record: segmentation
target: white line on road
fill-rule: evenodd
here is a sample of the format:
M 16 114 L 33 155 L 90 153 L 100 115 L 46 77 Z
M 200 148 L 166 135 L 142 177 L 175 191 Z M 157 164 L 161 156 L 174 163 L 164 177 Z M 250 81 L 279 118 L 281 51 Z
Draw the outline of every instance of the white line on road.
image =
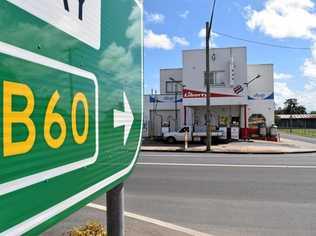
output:
M 204 233 L 194 230 L 180 226 L 176 225 L 170 223 L 155 219 L 129 212 L 125 212 L 124 215 L 130 218 L 131 218 L 142 221 L 160 226 L 166 228 L 176 231 L 184 233 L 189 235 L 196 236 L 214 236 L 209 234 Z M 97 204 L 91 203 L 87 205 L 88 207 L 103 211 L 106 211 L 107 209 L 105 206 Z
M 142 153 L 140 156 L 148 158 L 153 157 L 184 157 L 182 156 L 190 157 L 194 157 L 198 156 L 196 154 L 188 153 L 172 154 L 167 153 L 159 154 L 146 154 Z M 200 155 L 204 153 L 197 153 Z M 207 156 L 208 154 L 209 153 L 205 153 Z
M 174 166 L 193 167 L 229 167 L 248 168 L 275 168 L 294 169 L 316 169 L 316 166 L 310 166 L 290 165 L 258 165 L 238 164 L 204 164 L 184 163 L 154 163 L 144 162 L 140 162 L 136 164 L 139 165 L 143 165 L 162 166 Z

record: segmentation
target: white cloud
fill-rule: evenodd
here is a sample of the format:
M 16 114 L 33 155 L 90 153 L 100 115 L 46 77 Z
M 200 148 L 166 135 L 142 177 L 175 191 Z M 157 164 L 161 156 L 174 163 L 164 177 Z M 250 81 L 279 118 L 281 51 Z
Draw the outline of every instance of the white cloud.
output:
M 169 50 L 173 49 L 175 46 L 171 39 L 170 39 L 168 35 L 164 34 L 157 34 L 155 33 L 151 30 L 145 30 L 145 34 L 144 43 L 145 47 L 150 48 L 156 48 L 160 49 Z
M 200 30 L 198 34 L 199 39 L 200 38 L 204 38 L 204 40 L 206 36 L 206 32 L 205 28 L 204 28 Z M 220 37 L 219 36 L 217 33 L 213 32 L 211 32 L 212 38 Z
M 253 9 L 249 5 L 245 8 L 247 15 L 247 26 L 252 30 L 258 29 L 262 32 L 274 38 L 288 38 L 290 37 L 295 38 L 316 39 L 316 35 L 313 33 L 316 28 L 316 15 L 314 10 L 315 3 L 310 0 L 267 0 L 264 9 L 258 11 Z
M 277 107 L 283 107 L 283 104 L 286 99 L 292 98 L 296 98 L 296 94 L 292 91 L 289 88 L 286 82 L 276 82 L 274 83 L 275 97 L 275 102 L 277 105 Z
M 146 21 L 152 23 L 159 24 L 164 23 L 165 17 L 163 14 L 155 13 L 153 13 L 145 12 Z
M 206 32 L 205 28 L 203 28 L 199 31 L 198 36 L 198 37 L 202 39 L 201 43 L 201 47 L 205 47 L 205 45 L 206 41 L 205 43 Z M 214 47 L 218 47 L 217 46 L 215 42 L 215 38 L 219 37 L 219 35 L 217 33 L 211 32 L 211 41 L 210 46 L 214 48 Z
M 291 90 L 286 82 L 275 82 L 275 100 L 277 107 L 283 107 L 283 103 L 284 103 L 286 99 L 293 98 L 299 99 L 298 100 L 298 102 L 306 107 L 308 111 L 316 110 L 316 104 L 313 98 L 316 98 L 316 84 L 309 83 L 305 86 L 304 90 Z
M 293 77 L 293 75 L 285 73 L 274 73 L 274 79 L 279 80 L 285 80 L 292 79 Z
M 166 34 L 157 34 L 151 30 L 145 30 L 144 44 L 146 48 L 152 48 L 168 50 L 173 50 L 176 45 L 185 46 L 189 46 L 190 44 L 188 40 L 184 37 L 181 37 L 177 36 L 171 37 Z
M 273 38 L 277 38 L 281 39 L 286 38 L 294 38 L 310 40 L 313 44 L 312 51 L 312 58 L 307 58 L 301 68 L 305 77 L 316 79 L 316 12 L 315 3 L 310 0 L 268 0 L 265 4 L 263 9 L 258 11 L 253 9 L 249 6 L 245 8 L 247 15 L 247 26 L 252 30 L 256 29 Z
M 302 73 L 307 79 L 304 89 L 299 90 L 291 89 L 286 81 L 291 75 L 280 73 L 275 74 L 276 81 L 275 83 L 276 103 L 282 106 L 285 99 L 292 98 L 297 98 L 300 103 L 306 106 L 308 110 L 316 110 L 316 104 L 314 101 L 316 97 L 316 8 L 315 2 L 311 0 L 267 0 L 264 4 L 264 8 L 260 10 L 256 10 L 249 6 L 245 8 L 246 14 L 246 24 L 250 30 L 258 30 L 268 36 L 278 39 L 295 38 L 308 40 L 312 44 L 311 57 L 306 59 L 304 63 L 301 67 Z
M 314 42 L 312 49 L 312 57 L 305 60 L 304 65 L 302 67 L 303 72 L 304 76 L 309 78 L 312 79 L 316 79 L 316 42 Z
M 306 59 L 303 66 L 303 70 L 304 76 L 311 78 L 315 78 L 316 80 L 316 63 L 311 57 L 310 59 Z
M 304 90 L 308 91 L 308 92 L 316 89 L 316 81 L 309 81 L 309 82 L 305 84 L 304 89 Z
M 191 11 L 187 10 L 183 12 L 184 13 L 179 14 L 179 18 L 180 17 L 184 19 L 186 19 L 188 16 L 190 12 Z
M 201 38 L 205 38 L 206 36 L 206 29 L 204 28 L 200 30 L 198 34 L 198 37 Z
M 182 46 L 189 46 L 190 44 L 187 40 L 186 38 L 182 37 L 174 36 L 173 38 L 173 42 L 176 44 L 178 44 Z

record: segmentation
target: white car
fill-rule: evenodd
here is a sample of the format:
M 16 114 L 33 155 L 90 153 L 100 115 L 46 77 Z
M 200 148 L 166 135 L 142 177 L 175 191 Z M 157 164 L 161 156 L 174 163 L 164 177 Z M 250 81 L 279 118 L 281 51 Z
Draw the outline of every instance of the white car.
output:
M 163 139 L 169 143 L 181 142 L 185 141 L 185 136 L 187 132 L 187 140 L 190 142 L 195 141 L 193 142 L 198 142 L 203 141 L 204 143 L 206 142 L 207 134 L 206 132 L 193 132 L 192 127 L 190 126 L 187 126 L 183 127 L 176 132 L 169 132 L 163 133 Z M 213 136 L 211 137 L 220 137 L 224 134 L 223 133 L 222 131 L 212 131 L 211 135 Z

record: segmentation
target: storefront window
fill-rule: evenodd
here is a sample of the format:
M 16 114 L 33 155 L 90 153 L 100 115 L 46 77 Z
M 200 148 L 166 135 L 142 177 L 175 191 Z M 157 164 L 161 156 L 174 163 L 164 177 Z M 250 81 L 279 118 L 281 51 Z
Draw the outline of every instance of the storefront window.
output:
M 254 114 L 250 116 L 249 121 L 249 128 L 257 128 L 261 126 L 262 125 L 266 125 L 266 121 L 265 117 L 261 114 Z

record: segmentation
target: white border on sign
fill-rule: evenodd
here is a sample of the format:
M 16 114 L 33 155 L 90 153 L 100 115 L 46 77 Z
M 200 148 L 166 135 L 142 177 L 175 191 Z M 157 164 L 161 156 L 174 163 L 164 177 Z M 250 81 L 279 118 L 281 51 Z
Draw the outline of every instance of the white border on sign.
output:
M 86 18 L 84 21 L 73 17 L 71 13 L 72 11 L 65 11 L 64 7 L 61 0 L 41 0 L 36 3 L 32 0 L 6 0 L 18 7 L 40 19 L 46 22 L 60 30 L 90 46 L 98 50 L 100 49 L 101 41 L 101 10 L 101 6 L 102 0 L 94 0 L 86 1 L 85 5 L 85 9 L 89 11 L 85 13 L 91 16 Z M 73 0 L 68 2 L 70 7 L 72 2 L 76 2 Z M 89 29 L 89 33 L 86 32 L 82 29 Z
M 68 164 L 48 170 L 14 180 L 4 183 L 0 184 L 0 196 L 7 194 L 12 192 L 41 182 L 64 174 L 87 166 L 91 165 L 96 162 L 98 156 L 99 150 L 99 131 L 98 127 L 99 123 L 99 107 L 98 103 L 99 99 L 99 92 L 97 80 L 94 74 L 76 67 L 71 66 L 43 56 L 34 53 L 14 46 L 8 44 L 0 41 L 0 53 L 38 64 L 61 71 L 75 75 L 85 78 L 94 82 L 95 88 L 95 113 L 96 144 L 96 148 L 95 152 L 92 156 L 79 161 Z
M 95 193 L 101 190 L 130 172 L 135 164 L 140 149 L 141 141 L 141 137 L 139 140 L 136 152 L 133 160 L 129 166 L 123 170 L 108 178 L 71 197 L 39 214 L 19 224 L 12 227 L 5 231 L 0 233 L 0 235 L 21 235 L 29 231 L 43 223 L 73 206 L 83 200 Z M 141 83 L 143 84 L 144 80 L 143 76 L 144 68 L 144 55 L 142 50 L 141 67 Z M 141 10 L 141 18 L 142 30 L 144 25 L 143 18 L 143 6 L 138 0 L 134 0 Z M 143 99 L 141 99 L 141 110 L 142 114 L 141 121 L 140 138 L 142 134 L 143 118 Z M 144 36 L 142 31 L 141 36 L 142 48 L 143 50 L 143 42 Z M 141 96 L 143 97 L 144 92 L 142 87 Z

